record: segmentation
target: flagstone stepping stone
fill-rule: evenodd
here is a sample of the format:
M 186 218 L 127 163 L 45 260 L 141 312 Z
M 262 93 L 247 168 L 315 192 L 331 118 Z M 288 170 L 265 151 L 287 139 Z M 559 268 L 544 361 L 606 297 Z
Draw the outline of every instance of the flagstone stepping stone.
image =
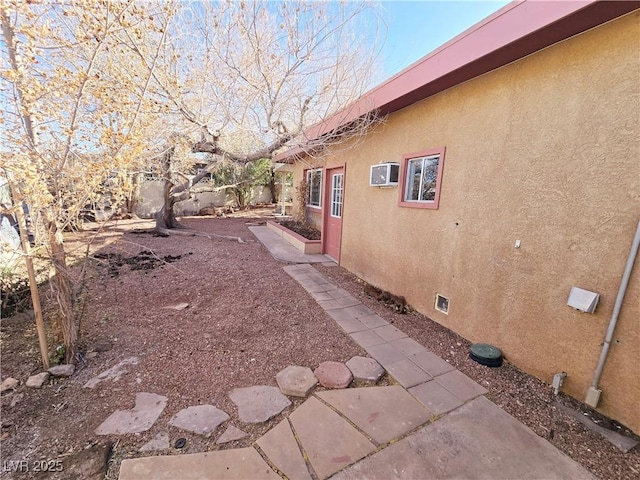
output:
M 254 387 L 236 388 L 229 393 L 229 397 L 238 409 L 238 415 L 241 421 L 247 423 L 263 423 L 279 413 L 291 404 L 288 398 L 279 391 L 278 387 L 266 386 L 252 386 Z
M 306 397 L 313 388 L 318 382 L 318 380 L 311 369 L 307 367 L 297 366 L 289 366 L 276 374 L 276 380 L 280 389 L 283 394 L 298 397 Z
M 205 404 L 203 405 L 191 406 L 180 411 L 169 420 L 169 424 L 178 428 L 194 433 L 208 437 L 214 432 L 219 425 L 230 418 L 228 414 L 212 405 Z
M 86 388 L 93 388 L 103 381 L 107 380 L 116 381 L 120 379 L 120 377 L 126 373 L 125 367 L 129 365 L 133 365 L 137 364 L 139 360 L 138 357 L 130 357 L 123 360 L 109 369 L 101 373 L 97 376 L 87 382 L 84 386 Z
M 165 450 L 170 448 L 170 442 L 169 435 L 165 433 L 159 433 L 151 440 L 142 446 L 139 450 L 140 452 L 151 451 L 156 451 Z
M 245 438 L 249 435 L 247 433 L 237 428 L 232 425 L 229 425 L 223 434 L 217 439 L 216 444 L 222 444 L 241 439 Z
M 15 390 L 19 385 L 19 381 L 16 379 L 11 377 L 7 377 L 0 385 L 0 393 L 4 392 L 8 390 Z
M 118 410 L 112 413 L 94 432 L 98 435 L 125 434 L 142 432 L 151 428 L 166 406 L 167 402 L 167 397 L 151 393 L 140 392 L 136 394 L 136 403 L 134 408 L 130 410 Z
M 322 403 L 317 398 L 311 397 L 295 410 L 289 417 L 294 430 L 309 460 L 319 479 L 324 479 L 371 453 L 376 450 L 376 446 L 338 414 Z
M 273 464 L 287 477 L 293 479 L 312 480 L 306 464 L 290 426 L 288 420 L 284 419 L 277 425 L 255 442 L 262 450 Z
M 399 385 L 392 386 L 355 388 L 341 390 L 317 392 L 317 396 L 335 408 L 379 444 L 386 444 L 428 422 L 432 413 Z
M 75 365 L 71 364 L 65 364 L 63 365 L 57 365 L 49 368 L 48 371 L 51 375 L 58 377 L 67 377 L 72 376 L 75 371 Z
M 355 356 L 345 363 L 346 365 L 352 373 L 354 381 L 358 383 L 376 383 L 384 373 L 384 369 L 382 367 L 375 359 L 367 357 Z
M 47 372 L 43 372 L 29 377 L 25 384 L 27 387 L 34 388 L 40 388 L 49 380 L 50 374 Z
M 254 448 L 240 448 L 189 454 L 145 457 L 124 460 L 121 464 L 118 480 L 172 480 L 179 479 L 183 480 L 200 479 L 243 480 L 283 480 L 269 466 Z
M 347 387 L 353 379 L 353 375 L 344 363 L 328 361 L 321 363 L 314 373 L 321 385 L 327 388 L 334 388 L 342 389 Z
M 170 305 L 162 307 L 164 309 L 169 309 L 179 311 L 186 309 L 189 305 L 190 304 L 182 302 L 184 303 L 179 303 L 174 305 Z

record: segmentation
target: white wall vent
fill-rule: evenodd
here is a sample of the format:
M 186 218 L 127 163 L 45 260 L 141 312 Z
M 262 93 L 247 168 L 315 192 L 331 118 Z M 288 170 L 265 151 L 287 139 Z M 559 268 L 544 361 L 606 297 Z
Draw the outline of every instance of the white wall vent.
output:
M 435 309 L 445 314 L 448 314 L 449 306 L 449 299 L 440 294 L 436 294 L 435 303 Z
M 399 170 L 399 163 L 388 162 L 376 165 L 372 165 L 370 168 L 370 186 L 398 186 Z

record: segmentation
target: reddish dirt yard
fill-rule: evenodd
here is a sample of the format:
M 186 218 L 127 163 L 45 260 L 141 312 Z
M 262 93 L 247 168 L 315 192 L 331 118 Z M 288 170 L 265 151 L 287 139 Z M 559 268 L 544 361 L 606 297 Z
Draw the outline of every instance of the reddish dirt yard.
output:
M 73 378 L 54 380 L 40 390 L 27 389 L 23 384 L 29 375 L 40 372 L 38 346 L 33 320 L 27 314 L 2 320 L 2 379 L 11 376 L 22 382 L 15 392 L 2 395 L 2 461 L 62 460 L 65 471 L 57 475 L 2 472 L 2 478 L 84 478 L 74 472 L 74 463 L 82 462 L 77 453 L 98 443 L 114 442 L 106 478 L 116 479 L 122 459 L 139 455 L 138 448 L 159 433 L 168 433 L 172 444 L 180 437 L 188 440 L 183 450 L 172 449 L 161 454 L 177 454 L 248 446 L 302 401 L 298 400 L 273 420 L 261 425 L 246 425 L 238 421 L 236 408 L 226 395 L 232 388 L 259 385 L 276 385 L 275 373 L 291 364 L 313 367 L 326 360 L 345 361 L 354 355 L 365 354 L 282 268 L 248 230 L 247 223 L 265 220 L 239 217 L 233 218 L 184 218 L 182 223 L 198 231 L 242 237 L 246 243 L 187 236 L 160 237 L 133 233 L 131 229 L 152 225 L 148 222 L 120 222 L 109 227 L 96 242 L 98 260 L 91 260 L 87 278 L 88 289 L 82 325 L 82 345 L 85 356 Z M 640 448 L 625 454 L 553 406 L 555 401 L 577 408 L 584 406 L 562 394 L 555 398 L 547 385 L 507 364 L 495 370 L 480 366 L 468 359 L 468 341 L 417 313 L 399 315 L 364 293 L 362 283 L 342 268 L 317 266 L 318 270 L 396 326 L 490 390 L 492 400 L 601 478 L 631 479 L 640 476 Z M 94 431 L 114 410 L 133 408 L 136 392 L 150 392 L 168 396 L 167 407 L 152 428 L 144 433 L 103 438 L 95 435 Z M 220 446 L 214 442 L 225 427 L 220 428 L 209 439 L 168 426 L 169 419 L 182 408 L 205 403 L 214 405 L 231 415 L 230 423 L 250 433 L 249 438 Z M 94 389 L 82 388 L 87 381 L 131 355 L 140 358 L 118 382 L 102 381 Z M 107 253 L 129 259 L 145 251 L 173 261 L 148 269 L 133 270 L 131 264 L 114 265 L 114 257 L 104 258 Z M 162 307 L 186 302 L 190 306 L 181 312 Z M 42 295 L 47 299 L 48 289 L 42 286 Z M 106 351 L 85 355 L 95 349 Z

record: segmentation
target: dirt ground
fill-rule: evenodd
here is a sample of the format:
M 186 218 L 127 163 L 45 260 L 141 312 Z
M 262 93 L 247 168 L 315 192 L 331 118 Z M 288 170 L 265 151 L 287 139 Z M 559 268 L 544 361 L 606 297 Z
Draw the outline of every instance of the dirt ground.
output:
M 252 210 L 232 218 L 186 218 L 182 223 L 199 231 L 241 237 L 246 243 L 192 236 L 157 237 L 149 233 L 134 233 L 133 229 L 152 226 L 149 221 L 121 221 L 99 234 L 87 271 L 87 292 L 81 329 L 83 359 L 72 378 L 52 380 L 40 390 L 29 389 L 22 385 L 29 375 L 40 372 L 37 338 L 33 318 L 26 314 L 2 320 L 0 332 L 2 351 L 1 378 L 14 377 L 22 382 L 16 391 L 1 395 L 1 462 L 27 461 L 31 467 L 41 460 L 61 461 L 63 472 L 54 474 L 2 470 L 1 478 L 89 478 L 85 473 L 76 473 L 75 464 L 84 462 L 83 454 L 110 443 L 107 479 L 116 479 L 123 458 L 142 455 L 136 451 L 158 433 L 168 433 L 172 446 L 179 437 L 187 440 L 182 450 L 172 449 L 162 454 L 178 454 L 248 446 L 301 402 L 297 401 L 273 420 L 261 425 L 242 424 L 227 393 L 236 386 L 275 385 L 275 373 L 291 364 L 313 367 L 326 360 L 345 361 L 355 355 L 365 355 L 300 286 L 288 276 L 246 227 L 265 218 L 250 218 L 261 213 Z M 584 405 L 561 394 L 555 398 L 550 387 L 508 364 L 493 370 L 469 361 L 467 341 L 418 313 L 398 314 L 364 293 L 363 284 L 342 268 L 316 266 L 325 275 L 396 326 L 490 390 L 489 398 L 604 480 L 640 478 L 640 447 L 625 454 L 554 406 L 554 402 L 580 409 Z M 250 437 L 221 446 L 214 444 L 219 432 L 207 439 L 167 425 L 170 418 L 182 408 L 205 403 L 214 405 L 231 415 L 230 423 L 250 433 Z M 136 392 L 152 392 L 168 397 L 167 407 L 151 430 L 138 434 L 101 438 L 93 432 L 115 410 L 133 408 Z M 120 361 L 133 356 L 140 358 L 119 381 L 99 383 L 94 389 L 82 388 L 86 382 Z M 68 244 L 78 254 L 85 250 L 78 238 Z M 187 302 L 189 306 L 181 312 L 164 307 Z M 52 301 L 45 285 L 40 289 L 45 300 Z M 80 240 L 96 233 L 88 231 Z

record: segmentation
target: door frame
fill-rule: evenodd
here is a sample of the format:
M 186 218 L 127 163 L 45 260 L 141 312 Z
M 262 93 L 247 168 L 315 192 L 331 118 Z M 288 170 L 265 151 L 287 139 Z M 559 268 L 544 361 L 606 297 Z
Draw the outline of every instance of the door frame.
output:
M 324 183 L 324 187 L 322 205 L 323 216 L 322 221 L 322 250 L 323 254 L 326 254 L 327 248 L 326 249 L 327 235 L 325 235 L 329 217 L 331 216 L 332 180 L 331 172 L 334 170 L 342 169 L 343 179 L 342 213 L 341 219 L 340 242 L 340 247 L 338 256 L 335 260 L 339 265 L 342 251 L 342 225 L 344 218 L 345 208 L 344 210 L 346 191 L 346 163 L 339 164 L 325 167 Z

